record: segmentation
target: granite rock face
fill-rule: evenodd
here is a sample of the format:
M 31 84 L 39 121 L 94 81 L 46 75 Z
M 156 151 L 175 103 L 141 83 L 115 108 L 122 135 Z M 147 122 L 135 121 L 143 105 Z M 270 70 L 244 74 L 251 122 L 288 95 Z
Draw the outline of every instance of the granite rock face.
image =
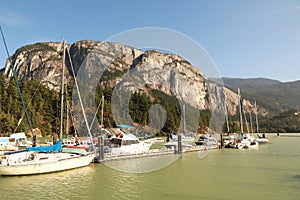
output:
M 113 73 L 120 73 L 113 79 L 102 80 L 103 86 L 118 87 L 131 92 L 137 91 L 146 93 L 151 89 L 158 89 L 169 95 L 174 95 L 179 99 L 199 109 L 216 109 L 223 112 L 225 103 L 226 102 L 228 113 L 232 115 L 238 112 L 239 97 L 236 93 L 213 82 L 207 79 L 199 69 L 177 55 L 171 54 L 167 54 L 152 50 L 146 51 L 145 52 L 131 47 L 116 43 L 85 40 L 76 42 L 73 44 L 67 44 L 65 71 L 65 76 L 66 80 L 72 80 L 74 76 L 71 67 L 73 66 L 77 77 L 78 74 L 83 75 L 91 86 L 97 84 L 106 71 Z M 63 52 L 61 43 L 51 42 L 39 43 L 22 47 L 11 57 L 12 65 L 16 72 L 18 79 L 36 79 L 40 81 L 51 89 L 59 90 L 61 84 L 62 64 Z M 7 60 L 4 73 L 7 78 L 13 77 L 9 61 Z M 253 105 L 248 101 L 244 99 L 243 103 L 245 111 L 254 110 Z M 70 57 L 72 61 L 71 66 Z
M 59 43 L 50 42 L 48 43 L 38 43 L 22 47 L 16 51 L 16 52 L 11 58 L 13 66 L 16 72 L 17 77 L 22 80 L 23 79 L 37 79 L 50 88 L 56 88 L 60 86 L 61 79 L 62 65 L 62 45 Z M 10 67 L 10 62 L 7 60 L 4 72 L 7 78 L 12 77 L 12 71 Z

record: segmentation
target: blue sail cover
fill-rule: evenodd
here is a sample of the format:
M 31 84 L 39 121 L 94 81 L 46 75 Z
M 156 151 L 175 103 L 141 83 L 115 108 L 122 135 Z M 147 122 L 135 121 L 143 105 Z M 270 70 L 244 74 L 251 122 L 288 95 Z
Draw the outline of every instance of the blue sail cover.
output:
M 30 147 L 26 149 L 29 151 L 38 152 L 42 153 L 53 152 L 60 152 L 62 149 L 62 141 L 59 141 L 55 144 L 50 146 L 46 146 Z

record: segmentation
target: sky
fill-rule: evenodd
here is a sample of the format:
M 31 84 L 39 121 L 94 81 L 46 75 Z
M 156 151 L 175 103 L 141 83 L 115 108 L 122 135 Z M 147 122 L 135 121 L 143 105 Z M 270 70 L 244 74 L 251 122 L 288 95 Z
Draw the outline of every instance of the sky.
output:
M 204 48 L 216 65 L 221 76 L 236 78 L 254 78 L 261 77 L 274 79 L 286 82 L 300 80 L 300 0 L 189 0 L 185 1 L 179 0 L 153 0 L 149 1 L 137 0 L 124 0 L 97 1 L 87 0 L 83 1 L 75 0 L 43 0 L 11 0 L 0 3 L 0 24 L 4 32 L 9 50 L 11 55 L 22 46 L 38 42 L 57 41 L 62 41 L 62 37 L 66 38 L 68 43 L 86 39 L 103 41 L 121 32 L 137 28 L 150 27 L 156 27 L 174 30 L 186 35 L 194 40 Z M 0 67 L 4 66 L 7 58 L 2 40 L 0 46 Z

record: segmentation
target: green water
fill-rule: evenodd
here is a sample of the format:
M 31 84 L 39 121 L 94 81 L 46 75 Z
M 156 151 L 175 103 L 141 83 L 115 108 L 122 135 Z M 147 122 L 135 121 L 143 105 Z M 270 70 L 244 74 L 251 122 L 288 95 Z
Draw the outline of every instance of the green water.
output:
M 137 199 L 150 200 L 167 200 L 232 199 L 253 199 L 257 200 L 262 199 L 300 199 L 300 137 L 275 137 L 271 139 L 272 144 L 268 145 L 261 145 L 258 150 L 235 150 L 231 149 L 219 150 L 215 150 L 203 159 L 200 159 L 199 152 L 187 153 L 167 167 L 150 173 L 139 174 L 127 173 L 115 170 L 103 164 L 94 164 L 88 167 L 57 173 L 33 176 L 13 177 L 0 177 L 0 199 L 109 199 L 118 200 L 122 199 L 127 200 Z M 137 161 L 123 161 L 128 163 Z

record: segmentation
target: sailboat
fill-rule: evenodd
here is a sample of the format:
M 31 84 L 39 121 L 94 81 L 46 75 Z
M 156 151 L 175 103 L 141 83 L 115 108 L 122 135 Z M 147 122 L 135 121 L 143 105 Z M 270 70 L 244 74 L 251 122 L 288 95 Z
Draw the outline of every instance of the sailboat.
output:
M 221 148 L 225 147 L 223 148 L 237 148 L 236 142 L 236 138 L 232 135 L 230 135 L 230 128 L 229 126 L 228 111 L 226 103 L 223 108 L 225 114 L 226 128 L 227 128 L 226 137 L 221 138 L 223 139 L 223 140 L 221 144 L 223 143 L 223 147 Z
M 187 131 L 186 126 L 186 107 L 184 103 L 182 106 L 182 129 L 177 135 L 175 134 L 170 134 L 169 137 L 172 140 L 170 141 L 164 145 L 167 148 L 174 148 L 174 147 L 178 149 L 178 152 L 181 152 L 187 148 L 191 148 L 192 147 L 192 143 L 195 139 L 194 134 L 190 132 Z M 214 139 L 213 137 L 212 139 Z
M 51 146 L 35 147 L 29 148 L 26 150 L 16 152 L 8 153 L 4 155 L 4 160 L 0 160 L 0 175 L 3 176 L 28 175 L 41 174 L 46 173 L 55 172 L 77 168 L 87 166 L 91 163 L 94 158 L 94 154 L 89 154 L 85 151 L 86 152 L 76 152 L 72 153 L 61 151 L 61 141 L 57 141 L 59 142 Z
M 265 137 L 264 133 L 262 137 L 259 135 L 259 131 L 258 116 L 258 111 L 256 103 L 256 100 L 255 102 L 255 109 L 256 125 L 256 131 L 258 138 L 256 138 L 256 141 L 260 144 L 266 144 L 270 141 L 266 138 Z
M 242 104 L 242 100 L 240 92 L 240 90 L 238 87 L 239 103 L 240 104 L 239 106 L 240 118 L 241 132 L 240 140 L 237 144 L 237 148 L 239 149 L 243 148 L 256 149 L 258 148 L 259 144 L 252 135 L 249 134 L 249 129 L 247 123 L 248 122 L 246 122 L 248 133 L 244 133 L 243 128 L 243 115 L 242 117 L 243 111 Z M 246 118 L 244 114 L 245 119 L 246 121 Z
M 62 149 L 62 142 L 58 141 L 51 146 L 44 146 L 36 147 L 35 144 L 36 142 L 33 134 L 34 141 L 33 142 L 33 147 L 28 148 L 25 150 L 9 153 L 3 155 L 0 160 L 0 176 L 23 175 L 30 175 L 39 174 L 62 171 L 81 167 L 88 166 L 93 160 L 95 156 L 94 152 L 90 153 L 82 149 L 74 151 L 73 149 Z M 64 72 L 65 48 L 65 41 L 63 41 L 63 61 L 62 68 Z M 0 28 L 1 32 L 8 56 L 8 60 L 10 58 L 1 27 Z M 14 75 L 15 80 L 18 88 L 18 83 L 16 78 L 14 69 L 10 61 L 10 66 Z M 62 73 L 62 89 L 64 86 L 64 73 Z M 24 110 L 27 114 L 25 105 L 23 104 Z M 23 101 L 21 93 L 20 92 L 20 97 Z M 27 122 L 30 122 L 29 117 Z M 63 98 L 63 95 L 60 97 Z M 60 102 L 63 103 L 63 100 Z

